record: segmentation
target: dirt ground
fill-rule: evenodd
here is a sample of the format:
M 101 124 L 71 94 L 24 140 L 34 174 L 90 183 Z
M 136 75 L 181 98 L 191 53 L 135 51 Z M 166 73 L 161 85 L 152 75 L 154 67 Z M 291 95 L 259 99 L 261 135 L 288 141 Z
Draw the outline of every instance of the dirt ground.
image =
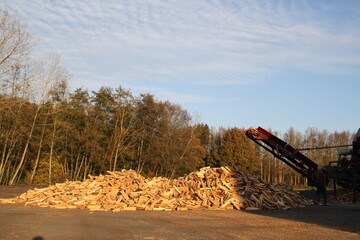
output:
M 20 204 L 0 204 L 0 239 L 28 239 L 32 240 L 65 239 L 340 239 L 360 239 L 360 204 L 336 204 L 329 206 L 310 206 L 284 211 L 279 210 L 247 211 L 193 211 L 175 212 L 141 211 L 113 213 L 109 212 L 90 212 L 86 210 L 63 210 L 34 207 L 25 207 Z M 6 198 L 18 195 L 25 191 L 27 187 L 10 187 L 0 186 L 0 198 Z

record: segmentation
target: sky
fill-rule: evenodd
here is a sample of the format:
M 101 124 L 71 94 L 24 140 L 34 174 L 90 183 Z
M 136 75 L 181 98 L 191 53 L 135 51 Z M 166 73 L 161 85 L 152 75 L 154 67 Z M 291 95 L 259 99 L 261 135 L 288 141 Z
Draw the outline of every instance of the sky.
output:
M 360 1 L 356 0 L 285 0 L 281 1 L 263 0 L 140 0 L 0 0 L 0 7 L 18 15 L 39 42 L 34 52 L 37 57 L 42 58 L 54 53 L 60 55 L 63 64 L 71 74 L 70 86 L 71 90 L 81 87 L 95 92 L 102 86 L 128 88 L 134 94 L 151 93 L 159 100 L 179 104 L 193 116 L 194 121 L 205 123 L 212 127 L 235 127 L 244 128 L 260 126 L 282 132 L 292 127 L 302 133 L 311 127 L 332 132 L 347 130 L 355 133 L 360 126 Z

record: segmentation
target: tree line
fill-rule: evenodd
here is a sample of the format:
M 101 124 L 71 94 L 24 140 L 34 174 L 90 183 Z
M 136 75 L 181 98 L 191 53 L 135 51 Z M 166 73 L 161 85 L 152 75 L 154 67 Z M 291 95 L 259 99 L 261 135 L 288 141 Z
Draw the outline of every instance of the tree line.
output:
M 170 178 L 178 177 L 205 166 L 236 166 L 244 170 L 258 175 L 270 182 L 281 182 L 296 185 L 306 184 L 306 180 L 248 139 L 243 128 L 213 128 L 204 123 L 196 123 L 191 115 L 179 105 L 157 99 L 150 93 L 135 95 L 129 90 L 122 87 L 112 88 L 105 86 L 94 92 L 81 88 L 70 91 L 67 85 L 71 78 L 69 72 L 63 67 L 59 56 L 51 55 L 43 59 L 35 59 L 31 53 L 36 43 L 27 28 L 15 15 L 11 15 L 7 10 L 0 10 L 0 179 L 0 184 L 51 184 L 67 180 L 82 180 L 90 174 L 95 175 L 123 169 L 133 169 L 145 176 L 164 176 Z M 284 134 L 271 131 L 297 148 L 349 144 L 354 134 L 347 131 L 331 133 L 311 127 L 303 134 L 291 128 Z M 328 161 L 336 159 L 336 149 L 306 152 L 306 154 L 320 164 L 325 165 Z

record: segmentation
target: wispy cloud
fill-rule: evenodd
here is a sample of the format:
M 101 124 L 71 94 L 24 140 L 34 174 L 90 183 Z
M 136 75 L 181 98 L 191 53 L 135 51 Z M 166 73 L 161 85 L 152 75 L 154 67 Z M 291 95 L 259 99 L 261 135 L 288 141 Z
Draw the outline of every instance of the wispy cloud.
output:
M 357 25 L 347 26 L 345 22 L 330 26 L 323 23 L 321 19 L 331 6 L 319 4 L 318 14 L 305 2 L 257 1 L 128 1 L 74 1 L 70 0 L 56 1 L 4 1 L 9 8 L 19 13 L 41 39 L 39 54 L 51 51 L 60 53 L 74 75 L 86 71 L 118 76 L 125 81 L 141 81 L 146 78 L 156 81 L 182 81 L 195 84 L 248 84 L 266 81 L 266 76 L 272 73 L 281 66 L 292 66 L 318 72 L 337 71 L 344 71 L 344 64 L 348 73 L 358 73 L 360 62 L 360 45 L 359 16 L 353 15 L 349 16 Z
M 350 103 L 357 102 L 360 76 L 360 3 L 356 0 L 336 1 L 314 0 L 291 1 L 269 0 L 153 0 L 149 1 L 137 0 L 55 0 L 2 0 L 0 6 L 18 14 L 40 42 L 34 54 L 41 58 L 51 53 L 58 53 L 73 77 L 70 83 L 72 88 L 82 87 L 95 92 L 102 86 L 116 87 L 121 86 L 131 90 L 135 94 L 150 93 L 160 100 L 166 100 L 183 105 L 191 111 L 201 111 L 207 123 L 214 126 L 237 126 L 242 123 L 248 125 L 258 122 L 264 125 L 282 130 L 291 125 L 305 129 L 310 125 L 338 129 L 358 127 L 353 120 L 359 118 Z M 354 112 L 354 118 L 344 118 L 333 109 L 341 107 L 343 112 Z

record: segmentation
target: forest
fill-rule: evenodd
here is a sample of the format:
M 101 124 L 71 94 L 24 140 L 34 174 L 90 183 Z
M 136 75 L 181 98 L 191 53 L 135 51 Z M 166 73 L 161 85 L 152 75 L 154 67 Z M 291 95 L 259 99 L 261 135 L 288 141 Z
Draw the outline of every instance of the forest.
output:
M 182 176 L 205 166 L 236 166 L 251 173 L 261 176 L 264 180 L 275 183 L 285 183 L 295 186 L 306 185 L 306 180 L 248 139 L 244 133 L 246 129 L 239 127 L 226 128 L 209 126 L 205 123 L 196 122 L 192 116 L 178 104 L 160 100 L 150 93 L 136 95 L 121 86 L 115 88 L 104 86 L 94 92 L 83 88 L 69 89 L 71 75 L 62 64 L 59 56 L 52 54 L 42 59 L 35 58 L 33 52 L 37 43 L 25 24 L 15 15 L 10 14 L 6 9 L 0 11 L 0 184 L 6 185 L 23 184 L 52 184 L 69 180 L 82 180 L 90 175 L 104 174 L 108 171 L 118 171 L 124 169 L 132 169 L 145 176 L 162 176 L 170 178 Z M 267 129 L 296 148 L 351 144 L 354 134 L 348 131 L 332 132 L 309 127 L 303 134 L 291 127 L 284 133 Z M 307 151 L 306 155 L 321 165 L 337 159 L 337 149 Z

